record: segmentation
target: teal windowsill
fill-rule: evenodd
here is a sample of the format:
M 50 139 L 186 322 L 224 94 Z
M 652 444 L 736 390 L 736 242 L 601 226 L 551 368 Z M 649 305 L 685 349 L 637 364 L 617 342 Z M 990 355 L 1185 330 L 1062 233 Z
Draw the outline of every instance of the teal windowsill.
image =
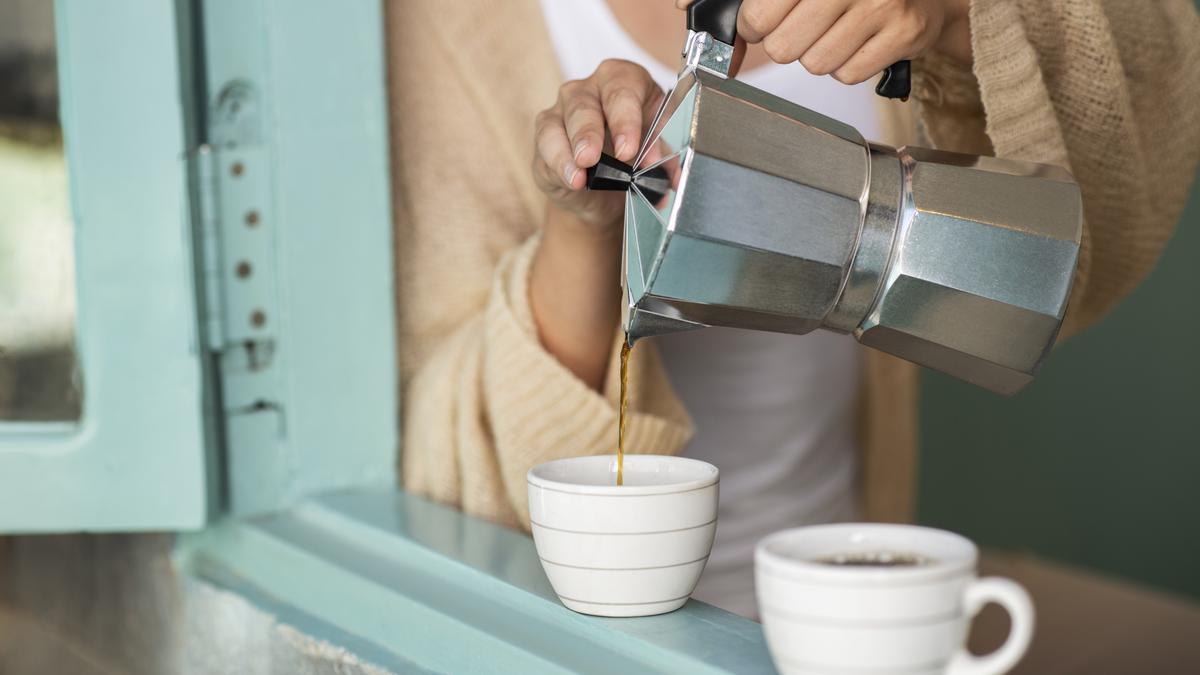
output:
M 696 601 L 667 615 L 630 619 L 607 619 L 576 614 L 560 604 L 546 580 L 530 537 L 393 489 L 383 488 L 332 494 L 312 499 L 287 512 L 259 518 L 221 521 L 201 533 L 181 537 L 176 559 L 184 571 L 239 593 L 297 627 L 396 672 L 609 672 L 774 673 L 759 624 Z

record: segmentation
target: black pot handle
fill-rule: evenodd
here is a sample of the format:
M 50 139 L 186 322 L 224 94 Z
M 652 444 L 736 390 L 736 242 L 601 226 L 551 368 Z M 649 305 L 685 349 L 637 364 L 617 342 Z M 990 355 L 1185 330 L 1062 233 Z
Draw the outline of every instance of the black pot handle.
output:
M 911 61 L 906 59 L 896 62 L 884 70 L 875 90 L 877 95 L 893 99 L 899 99 L 906 102 L 911 92 Z
M 696 32 L 705 32 L 710 34 L 717 40 L 728 45 L 734 45 L 737 35 L 737 15 L 743 0 L 696 0 L 687 7 L 687 26 L 689 30 Z
M 737 33 L 737 16 L 742 0 L 696 0 L 687 7 L 687 26 L 690 31 L 710 33 L 717 41 L 730 45 L 735 44 Z M 885 69 L 875 91 L 878 95 L 889 98 L 905 100 L 909 97 L 911 90 L 911 61 L 902 60 Z

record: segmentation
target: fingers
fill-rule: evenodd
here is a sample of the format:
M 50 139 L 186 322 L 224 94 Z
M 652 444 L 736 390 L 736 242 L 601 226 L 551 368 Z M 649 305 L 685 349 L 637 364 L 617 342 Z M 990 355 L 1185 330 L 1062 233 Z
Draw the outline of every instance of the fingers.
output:
M 905 58 L 895 47 L 895 43 L 892 38 L 884 33 L 880 33 L 870 38 L 859 50 L 832 73 L 833 77 L 844 84 L 857 84 L 870 79 L 894 63 Z
M 750 43 L 759 43 L 768 35 L 775 31 L 797 4 L 803 4 L 814 0 L 745 0 L 738 11 L 737 24 L 738 34 Z M 824 0 L 815 0 L 818 4 Z
M 813 75 L 828 75 L 838 70 L 859 51 L 861 47 L 877 33 L 880 27 L 872 18 L 867 11 L 860 10 L 858 5 L 841 15 L 799 58 L 802 65 Z
M 791 10 L 778 27 L 763 39 L 763 49 L 771 59 L 777 63 L 790 63 L 798 60 L 832 27 L 836 24 L 846 11 L 849 0 L 803 0 Z
M 749 42 L 761 42 L 765 53 L 776 63 L 800 62 L 814 75 L 831 75 L 844 83 L 855 84 L 871 78 L 896 61 L 915 57 L 928 49 L 941 33 L 945 17 L 944 12 L 931 10 L 929 4 L 902 0 L 744 0 L 739 15 L 739 32 Z M 686 6 L 685 0 L 678 0 L 677 5 Z
M 598 161 L 604 142 L 604 115 L 595 83 L 589 80 L 579 80 L 566 83 L 560 90 L 559 106 L 562 112 L 565 131 L 571 150 L 572 161 L 579 167 L 590 167 Z
M 643 128 L 647 120 L 646 109 L 650 100 L 657 98 L 661 91 L 643 69 L 628 62 L 605 62 L 613 64 L 606 68 L 603 64 L 598 72 L 600 100 L 611 136 L 614 156 L 623 161 L 630 161 L 636 155 Z
M 585 180 L 585 175 L 576 163 L 571 145 L 568 138 L 563 118 L 557 107 L 539 113 L 535 125 L 535 146 L 536 150 L 535 175 L 545 188 L 556 184 L 572 189 L 581 189 Z
M 554 107 L 539 114 L 535 126 L 535 175 L 546 189 L 559 184 L 573 190 L 581 189 L 586 181 L 585 169 L 597 163 L 604 148 L 606 127 L 611 137 L 614 155 L 623 161 L 631 161 L 636 155 L 643 128 L 663 94 L 644 69 L 629 62 L 605 61 L 590 78 L 566 83 L 560 88 L 558 101 Z
M 602 63 L 593 76 L 586 80 L 568 83 L 560 91 L 560 105 L 563 109 L 567 133 L 572 149 L 574 161 L 580 167 L 591 167 L 597 162 L 603 149 L 606 125 L 610 136 L 614 155 L 623 161 L 629 161 L 636 155 L 645 117 L 643 109 L 648 101 L 660 92 L 647 72 L 641 67 L 626 61 L 610 60 Z
M 930 46 L 932 39 L 941 29 L 941 24 L 930 26 L 930 17 L 924 13 L 912 11 L 902 11 L 881 18 L 879 32 L 871 37 L 852 55 L 831 71 L 836 80 L 849 84 L 855 84 L 869 79 L 896 62 L 905 59 L 914 58 Z

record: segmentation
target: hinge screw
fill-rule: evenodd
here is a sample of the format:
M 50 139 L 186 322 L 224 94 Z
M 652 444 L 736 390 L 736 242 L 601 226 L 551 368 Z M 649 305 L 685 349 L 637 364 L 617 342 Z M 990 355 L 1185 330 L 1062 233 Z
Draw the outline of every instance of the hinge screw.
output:
M 235 272 L 237 277 L 243 279 L 248 278 L 251 274 L 252 269 L 250 263 L 246 261 L 241 261 L 236 265 Z
M 235 162 L 231 167 L 231 172 L 233 176 L 241 176 L 244 172 L 244 165 L 240 162 Z
M 257 211 L 251 210 L 246 213 L 245 218 L 245 222 L 248 227 L 253 227 L 258 224 L 260 219 Z
M 266 324 L 266 314 L 261 310 L 255 310 L 250 317 L 250 321 L 253 326 L 257 328 L 260 328 Z

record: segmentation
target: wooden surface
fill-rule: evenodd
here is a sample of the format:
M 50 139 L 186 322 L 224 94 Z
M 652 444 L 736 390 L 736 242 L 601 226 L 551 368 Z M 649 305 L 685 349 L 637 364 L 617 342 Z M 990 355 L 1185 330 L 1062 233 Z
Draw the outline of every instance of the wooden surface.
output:
M 1031 593 L 1035 606 L 1037 623 L 1032 646 L 1012 675 L 1128 675 L 1136 673 L 1200 673 L 1200 605 L 1101 575 L 1023 555 L 990 554 L 984 557 L 980 574 L 1010 577 L 1020 583 Z M 989 605 L 977 619 L 970 638 L 973 652 L 986 653 L 1002 643 L 1008 629 L 1008 618 L 1000 608 Z

